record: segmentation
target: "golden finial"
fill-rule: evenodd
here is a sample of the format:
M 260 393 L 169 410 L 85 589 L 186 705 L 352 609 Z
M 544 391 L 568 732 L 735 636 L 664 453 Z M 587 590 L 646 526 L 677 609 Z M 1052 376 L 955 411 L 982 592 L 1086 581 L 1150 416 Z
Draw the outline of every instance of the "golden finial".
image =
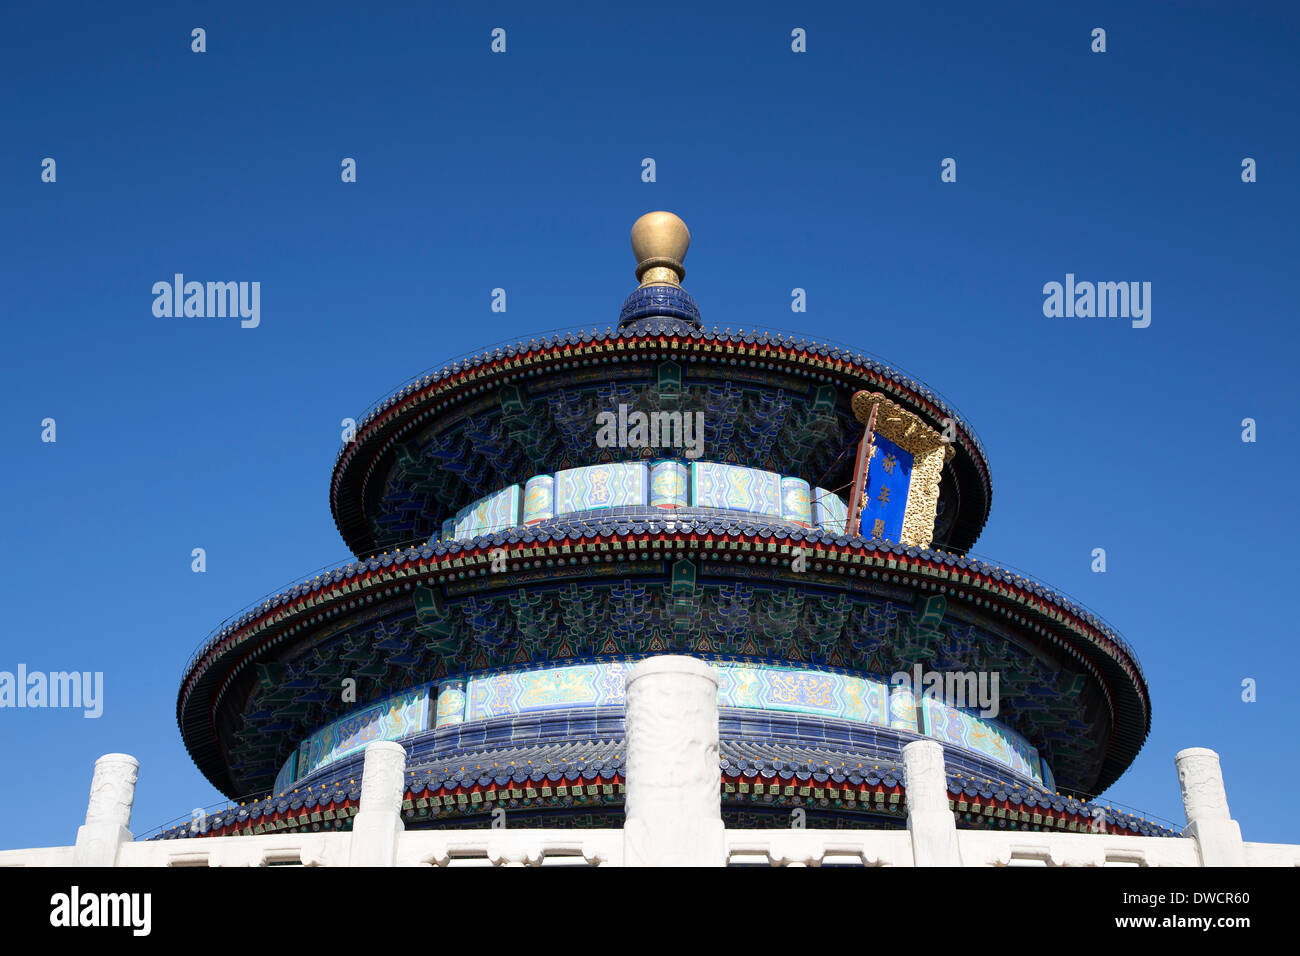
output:
M 636 276 L 642 287 L 653 285 L 679 286 L 685 275 L 684 259 L 690 244 L 690 233 L 685 223 L 675 214 L 663 211 L 654 211 L 641 216 L 634 224 L 631 231 L 631 243 L 637 262 Z

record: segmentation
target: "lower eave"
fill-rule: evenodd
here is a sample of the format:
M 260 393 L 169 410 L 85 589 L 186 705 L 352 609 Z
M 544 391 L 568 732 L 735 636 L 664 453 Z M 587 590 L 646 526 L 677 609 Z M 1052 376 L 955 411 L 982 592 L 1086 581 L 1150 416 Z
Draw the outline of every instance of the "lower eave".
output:
M 199 769 L 224 793 L 235 790 L 218 745 L 215 718 L 222 691 L 239 669 L 303 629 L 337 615 L 349 602 L 364 603 L 422 584 L 433 585 L 478 577 L 491 580 L 491 550 L 503 548 L 512 571 L 531 563 L 645 555 L 665 561 L 679 554 L 708 559 L 733 550 L 778 559 L 797 546 L 805 547 L 810 568 L 851 582 L 856 579 L 877 580 L 943 593 L 966 606 L 1002 616 L 1040 640 L 1054 644 L 1088 661 L 1101 676 L 1101 689 L 1109 704 L 1112 733 L 1093 792 L 1100 792 L 1115 781 L 1136 756 L 1150 730 L 1150 703 L 1145 679 L 1130 648 L 1113 629 L 1060 594 L 1022 576 L 965 557 L 794 527 L 715 518 L 663 519 L 640 522 L 615 518 L 566 530 L 564 521 L 458 542 L 439 543 L 370 558 L 339 569 L 266 600 L 213 637 L 188 665 L 177 699 L 177 720 L 186 746 Z

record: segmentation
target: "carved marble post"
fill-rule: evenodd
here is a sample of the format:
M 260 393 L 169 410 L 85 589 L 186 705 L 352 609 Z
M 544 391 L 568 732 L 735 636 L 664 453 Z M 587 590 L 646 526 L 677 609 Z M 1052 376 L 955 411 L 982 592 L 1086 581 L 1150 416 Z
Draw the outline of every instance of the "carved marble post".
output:
M 912 838 L 914 866 L 961 866 L 954 815 L 949 805 L 942 745 L 926 739 L 908 743 L 902 750 L 907 809 L 907 826 Z
M 139 766 L 138 761 L 130 755 L 115 753 L 101 756 L 95 763 L 85 823 L 78 830 L 74 852 L 74 866 L 115 866 L 119 846 L 134 839 L 129 827 Z
M 700 659 L 665 654 L 642 661 L 629 670 L 626 679 L 626 728 L 627 738 L 624 843 L 624 866 L 724 866 L 726 862 L 726 837 L 721 815 L 717 673 Z
M 1202 866 L 1245 866 L 1245 851 L 1239 824 L 1230 817 L 1219 757 L 1215 751 L 1203 748 L 1189 748 L 1176 753 L 1175 760 L 1188 825 L 1186 833 L 1195 839 L 1199 850 Z
M 405 772 L 406 752 L 400 744 L 388 740 L 370 743 L 365 750 L 359 811 L 353 820 L 348 866 L 395 866 L 399 839 L 404 827 L 401 817 L 401 802 Z

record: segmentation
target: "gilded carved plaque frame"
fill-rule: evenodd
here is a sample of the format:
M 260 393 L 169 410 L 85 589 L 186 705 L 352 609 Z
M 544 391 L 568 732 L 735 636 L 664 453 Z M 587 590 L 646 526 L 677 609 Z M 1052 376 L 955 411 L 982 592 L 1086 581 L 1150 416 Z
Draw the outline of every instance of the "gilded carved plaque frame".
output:
M 932 539 L 943 467 L 955 454 L 954 448 L 939 433 L 915 414 L 901 407 L 881 393 L 858 391 L 853 395 L 852 408 L 856 419 L 865 426 L 870 421 L 873 404 L 877 408 L 873 431 L 913 455 L 913 466 L 909 487 L 908 501 L 902 524 L 901 543 L 928 549 Z

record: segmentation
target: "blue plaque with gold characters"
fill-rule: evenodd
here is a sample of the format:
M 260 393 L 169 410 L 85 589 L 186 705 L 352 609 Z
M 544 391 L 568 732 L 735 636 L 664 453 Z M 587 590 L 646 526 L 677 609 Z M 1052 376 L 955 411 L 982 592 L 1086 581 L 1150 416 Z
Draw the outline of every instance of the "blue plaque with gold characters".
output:
M 860 533 L 865 537 L 898 542 L 902 540 L 903 521 L 907 506 L 914 456 L 895 443 L 877 434 L 874 438 L 874 449 L 867 468 L 866 500 L 861 512 Z

